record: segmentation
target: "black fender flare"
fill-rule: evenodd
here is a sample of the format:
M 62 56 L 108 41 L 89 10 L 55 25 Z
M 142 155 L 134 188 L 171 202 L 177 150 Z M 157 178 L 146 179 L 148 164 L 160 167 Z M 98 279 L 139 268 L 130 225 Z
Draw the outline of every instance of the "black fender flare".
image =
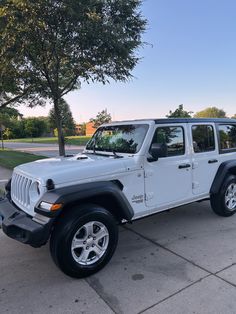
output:
M 236 175 L 236 160 L 230 160 L 222 163 L 219 167 L 214 179 L 210 190 L 210 194 L 211 196 L 215 195 L 219 193 L 223 183 L 227 176 L 231 174 L 234 175 Z
M 124 194 L 120 185 L 110 181 L 101 181 L 97 182 L 87 183 L 64 187 L 48 191 L 44 194 L 37 204 L 34 211 L 48 217 L 52 217 L 59 214 L 58 213 L 48 212 L 39 207 L 41 202 L 45 202 L 53 204 L 63 204 L 61 211 L 69 205 L 78 204 L 84 200 L 91 199 L 90 203 L 94 199 L 104 197 L 104 204 L 107 198 L 111 198 L 114 202 L 118 215 L 121 220 L 124 219 L 128 221 L 131 221 L 134 215 L 134 211 Z

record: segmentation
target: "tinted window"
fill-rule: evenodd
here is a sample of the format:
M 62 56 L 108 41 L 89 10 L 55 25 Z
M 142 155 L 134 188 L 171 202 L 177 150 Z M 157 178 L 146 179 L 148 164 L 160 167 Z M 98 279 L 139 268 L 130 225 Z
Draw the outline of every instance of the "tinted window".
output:
M 184 132 L 182 127 L 158 127 L 155 133 L 152 143 L 156 143 L 165 146 L 167 151 L 167 157 L 182 155 L 185 153 L 184 138 Z
M 220 146 L 221 150 L 234 149 L 236 148 L 236 126 L 234 125 L 219 125 L 219 126 Z
M 133 154 L 138 152 L 142 145 L 148 129 L 148 125 L 136 124 L 138 125 L 121 125 L 101 127 L 98 129 L 92 138 L 88 143 L 86 147 L 87 150 L 103 151 L 112 152 L 129 153 Z
M 214 131 L 212 126 L 208 125 L 197 125 L 192 127 L 192 132 L 193 144 L 194 152 L 197 153 L 206 152 L 215 150 L 215 144 Z

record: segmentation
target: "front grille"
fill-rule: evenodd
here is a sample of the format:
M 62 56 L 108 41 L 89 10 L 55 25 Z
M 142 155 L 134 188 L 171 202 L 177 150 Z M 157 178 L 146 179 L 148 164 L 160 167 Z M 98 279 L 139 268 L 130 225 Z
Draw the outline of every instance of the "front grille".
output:
M 27 208 L 29 208 L 30 204 L 29 190 L 32 183 L 32 180 L 19 174 L 15 173 L 13 173 L 11 185 L 11 195 L 12 199 L 17 205 L 21 205 Z

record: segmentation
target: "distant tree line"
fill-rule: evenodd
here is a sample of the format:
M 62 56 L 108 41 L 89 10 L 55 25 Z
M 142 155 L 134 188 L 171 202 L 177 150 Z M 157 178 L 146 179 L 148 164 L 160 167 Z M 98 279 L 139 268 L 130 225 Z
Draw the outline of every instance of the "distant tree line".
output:
M 4 108 L 0 108 L 0 127 L 4 127 L 3 135 L 5 139 L 30 138 L 40 137 L 45 136 L 58 136 L 57 131 L 56 121 L 54 107 L 50 110 L 48 116 L 36 117 L 31 117 L 23 118 L 23 116 L 16 108 L 10 107 L 6 107 Z M 62 126 L 63 132 L 66 136 L 81 135 L 86 135 L 86 123 L 82 123 L 80 126 L 80 130 L 76 134 L 76 124 L 69 106 L 67 102 L 63 99 L 61 99 L 59 105 L 60 114 L 60 118 L 62 122 Z M 105 109 L 100 112 L 93 118 L 89 119 L 91 123 L 92 121 L 96 130 L 101 124 L 108 123 L 112 122 L 111 114 Z
M 169 114 L 165 116 L 168 118 L 227 118 L 227 115 L 225 111 L 216 107 L 209 107 L 205 109 L 194 114 L 192 113 L 194 112 L 184 110 L 184 108 L 183 104 L 182 104 L 178 106 L 178 108 L 173 111 L 169 111 Z M 230 118 L 236 118 L 236 114 L 232 117 Z
M 91 122 L 94 124 L 94 128 L 98 128 L 101 125 L 106 123 L 110 123 L 112 120 L 111 114 L 109 113 L 108 113 L 107 109 L 105 109 L 100 112 L 98 112 L 97 116 L 95 118 L 91 118 L 90 121 Z
M 57 136 L 55 129 L 56 129 L 56 126 L 54 109 L 50 110 L 48 117 L 30 117 L 24 118 L 16 108 L 7 107 L 0 109 L 0 127 L 4 128 L 3 133 L 4 139 L 31 138 L 54 135 Z M 62 124 L 63 132 L 67 136 L 75 135 L 75 131 L 76 125 L 74 120 L 70 109 L 68 104 L 62 99 L 60 102 L 60 112 Z
M 49 121 L 47 117 L 28 117 L 30 118 L 9 117 L 8 115 L 0 113 L 0 124 L 3 129 L 3 137 L 4 139 L 31 138 L 37 137 L 46 136 L 50 134 L 50 128 Z
M 30 117 L 24 118 L 16 108 L 10 107 L 6 107 L 4 108 L 0 108 L 0 128 L 4 127 L 3 135 L 5 139 L 32 138 L 46 136 L 57 136 L 57 131 L 55 119 L 55 113 L 54 108 L 51 109 L 47 117 Z M 194 114 L 192 111 L 186 111 L 183 104 L 180 104 L 174 111 L 170 111 L 166 118 L 227 118 L 226 112 L 222 109 L 215 107 L 209 107 L 201 111 Z M 76 124 L 69 106 L 63 98 L 59 104 L 63 133 L 67 136 L 71 136 L 76 135 Z M 91 118 L 90 121 L 94 123 L 94 129 L 105 123 L 109 123 L 112 121 L 111 114 L 105 109 L 97 114 L 95 118 Z M 85 135 L 86 131 L 86 123 L 80 124 L 80 130 L 79 135 Z M 236 118 L 236 114 L 231 118 Z

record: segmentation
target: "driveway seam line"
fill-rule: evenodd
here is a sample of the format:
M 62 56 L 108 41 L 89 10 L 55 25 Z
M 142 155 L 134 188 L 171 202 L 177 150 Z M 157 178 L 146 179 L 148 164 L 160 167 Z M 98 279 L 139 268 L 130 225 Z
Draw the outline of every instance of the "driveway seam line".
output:
M 196 267 L 197 267 L 202 270 L 215 277 L 224 281 L 234 287 L 236 287 L 236 284 L 232 283 L 226 279 L 220 277 L 219 273 L 224 271 L 230 268 L 231 267 L 236 265 L 236 263 L 232 263 L 232 264 L 216 272 L 212 272 L 201 266 L 197 264 L 185 257 L 175 252 L 170 249 L 165 247 L 157 242 L 154 241 L 154 240 L 147 238 L 149 237 L 144 236 L 138 232 L 135 231 L 129 228 L 124 226 L 125 229 L 130 231 L 136 234 L 144 239 L 161 248 L 177 256 L 178 257 L 183 259 L 191 264 Z
M 232 286 L 235 288 L 236 288 L 236 284 L 235 284 L 231 282 L 226 279 L 223 278 L 216 274 L 215 277 L 219 279 Z
M 185 257 L 175 252 L 170 249 L 165 247 L 159 243 L 153 240 L 126 226 L 122 226 L 125 227 L 123 228 L 139 236 L 149 242 L 157 246 L 182 259 L 194 266 L 208 273 L 209 274 L 205 276 L 196 281 L 182 289 L 169 296 L 150 307 L 138 313 L 139 314 L 143 313 L 149 309 L 163 302 L 191 286 L 210 276 L 214 276 L 215 278 L 219 279 L 232 286 L 236 289 L 236 284 L 234 284 L 218 275 L 221 272 L 235 265 L 235 263 L 232 264 L 216 272 L 212 272 L 197 264 Z
M 94 292 L 98 295 L 100 299 L 104 301 L 104 302 L 114 314 L 116 314 L 116 312 L 111 306 L 102 296 L 90 283 L 88 279 L 87 281 L 86 277 L 85 280 L 90 287 L 92 289 L 93 289 Z
M 226 270 L 230 268 L 231 267 L 235 266 L 236 264 L 236 263 L 232 263 L 231 265 L 227 266 L 224 268 L 216 272 L 215 273 L 216 276 L 221 272 Z
M 145 312 L 166 301 L 176 295 L 177 295 L 183 291 L 191 287 L 205 279 L 213 275 L 211 274 L 207 274 L 207 275 L 201 278 L 196 281 L 195 281 L 183 288 L 170 295 L 154 304 L 151 306 L 137 313 L 140 314 L 145 313 Z
M 163 249 L 188 262 L 194 266 L 199 268 L 204 271 L 208 273 L 209 274 L 214 275 L 216 274 L 212 272 L 199 265 L 198 265 L 192 261 L 185 257 L 175 252 L 168 248 L 167 248 L 159 243 L 143 235 L 138 232 L 131 229 L 125 226 L 124 227 L 125 229 L 130 231 L 134 233 L 147 241 L 148 241 L 157 246 Z

